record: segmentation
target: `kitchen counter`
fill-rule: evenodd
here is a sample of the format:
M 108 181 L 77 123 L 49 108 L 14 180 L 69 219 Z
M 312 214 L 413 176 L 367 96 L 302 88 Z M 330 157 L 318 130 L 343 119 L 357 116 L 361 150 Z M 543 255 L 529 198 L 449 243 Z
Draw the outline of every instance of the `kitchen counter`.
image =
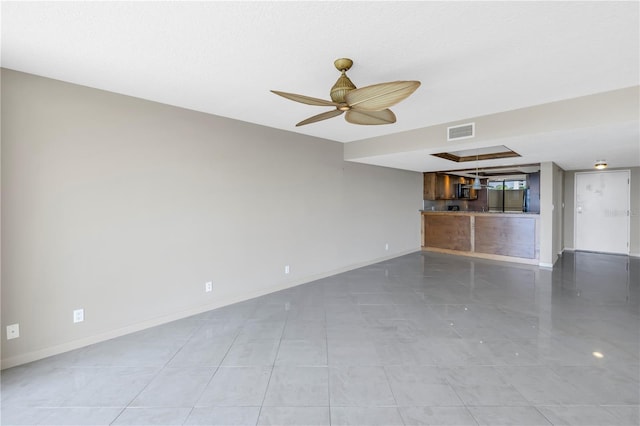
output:
M 539 254 L 539 214 L 518 212 L 485 212 L 421 210 L 422 236 L 422 250 L 433 251 L 532 264 L 538 264 Z
M 540 213 L 530 212 L 503 212 L 481 211 L 461 211 L 439 210 L 418 210 L 424 214 L 450 214 L 454 215 L 458 214 L 467 215 L 524 215 L 529 216 L 534 215 L 538 216 Z

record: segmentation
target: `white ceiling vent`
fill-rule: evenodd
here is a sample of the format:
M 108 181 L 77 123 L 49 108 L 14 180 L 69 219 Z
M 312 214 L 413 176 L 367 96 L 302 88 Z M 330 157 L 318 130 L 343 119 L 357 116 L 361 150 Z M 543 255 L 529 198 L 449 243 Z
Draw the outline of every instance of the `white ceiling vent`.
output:
M 468 123 L 466 124 L 449 127 L 447 129 L 447 140 L 450 141 L 471 138 L 473 138 L 475 134 L 475 123 Z

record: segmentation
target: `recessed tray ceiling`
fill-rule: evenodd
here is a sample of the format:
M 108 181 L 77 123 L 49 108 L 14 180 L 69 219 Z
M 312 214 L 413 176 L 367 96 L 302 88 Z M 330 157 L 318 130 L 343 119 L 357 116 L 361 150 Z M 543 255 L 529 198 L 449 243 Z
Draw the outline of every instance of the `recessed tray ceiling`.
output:
M 483 148 L 446 152 L 431 154 L 431 155 L 456 162 L 465 162 L 483 160 L 506 158 L 516 157 L 520 157 L 519 154 L 503 145 L 498 146 L 484 147 Z

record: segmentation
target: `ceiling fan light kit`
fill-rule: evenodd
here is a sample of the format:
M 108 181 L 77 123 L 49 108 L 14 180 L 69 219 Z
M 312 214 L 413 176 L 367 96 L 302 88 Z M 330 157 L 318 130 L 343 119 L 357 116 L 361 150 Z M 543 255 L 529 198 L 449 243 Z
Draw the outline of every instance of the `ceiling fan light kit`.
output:
M 331 101 L 290 93 L 272 90 L 271 92 L 278 95 L 297 102 L 317 106 L 333 106 L 334 110 L 319 114 L 308 118 L 295 125 L 300 126 L 332 118 L 345 113 L 346 121 L 353 124 L 366 125 L 375 125 L 390 124 L 396 122 L 396 116 L 389 108 L 410 96 L 420 85 L 420 81 L 398 81 L 371 85 L 358 89 L 346 74 L 353 64 L 353 60 L 346 58 L 341 58 L 334 61 L 334 66 L 342 73 L 330 91 Z
M 608 165 L 606 161 L 604 160 L 597 160 L 594 165 L 595 168 L 599 170 L 603 170 L 603 169 L 607 168 Z

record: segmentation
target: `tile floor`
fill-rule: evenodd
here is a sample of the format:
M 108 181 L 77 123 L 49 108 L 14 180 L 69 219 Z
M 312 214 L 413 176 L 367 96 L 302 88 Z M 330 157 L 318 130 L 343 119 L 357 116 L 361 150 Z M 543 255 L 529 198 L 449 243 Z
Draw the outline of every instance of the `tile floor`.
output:
M 553 270 L 430 253 L 415 253 L 74 351 L 2 372 L 2 425 L 10 425 L 416 425 L 639 425 L 640 259 L 585 253 L 566 253 Z

